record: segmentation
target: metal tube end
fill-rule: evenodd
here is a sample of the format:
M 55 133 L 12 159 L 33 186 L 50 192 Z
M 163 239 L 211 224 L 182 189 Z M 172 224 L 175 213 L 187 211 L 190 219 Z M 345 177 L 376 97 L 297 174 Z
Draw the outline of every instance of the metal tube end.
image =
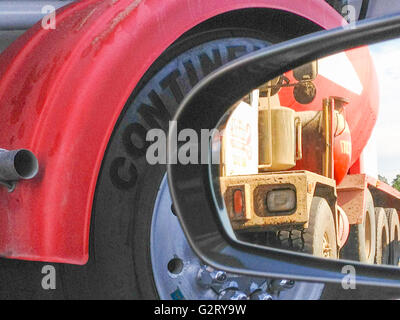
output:
M 35 155 L 30 151 L 26 149 L 22 149 L 10 150 L 0 149 L 0 180 L 4 182 L 17 181 L 23 179 L 30 179 L 36 176 L 39 168 L 38 161 Z
M 20 179 L 31 179 L 37 175 L 39 167 L 37 158 L 36 157 L 32 152 L 26 149 L 19 149 L 18 151 L 17 149 L 14 158 L 14 166 L 15 170 L 20 177 Z

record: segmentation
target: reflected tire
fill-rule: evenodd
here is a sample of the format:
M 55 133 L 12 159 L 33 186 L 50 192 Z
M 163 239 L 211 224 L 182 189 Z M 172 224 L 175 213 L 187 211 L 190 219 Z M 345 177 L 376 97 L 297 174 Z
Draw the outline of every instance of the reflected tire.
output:
M 311 206 L 310 210 L 309 227 L 303 232 L 304 246 L 303 252 L 311 254 L 315 256 L 336 259 L 337 257 L 337 248 L 335 224 L 332 211 L 328 203 L 324 198 L 318 197 L 314 197 Z
M 384 208 L 375 208 L 376 228 L 376 245 L 375 264 L 389 264 L 389 226 Z
M 351 225 L 350 232 L 347 243 L 346 243 L 341 252 L 341 258 L 357 261 L 370 264 L 374 264 L 375 260 L 376 244 L 376 225 L 375 212 L 373 200 L 371 193 L 367 190 L 365 195 L 366 199 L 366 211 L 363 223 L 356 225 Z
M 328 257 L 333 259 L 337 259 L 337 246 L 335 226 L 333 215 L 328 203 L 324 198 L 318 197 L 314 197 L 311 204 L 308 228 L 303 230 L 285 230 L 279 231 L 277 236 L 280 249 L 307 253 L 319 257 Z M 329 254 L 326 254 L 329 247 Z
M 390 253 L 389 264 L 399 266 L 400 256 L 400 247 L 399 243 L 400 237 L 400 224 L 399 220 L 398 213 L 394 208 L 385 209 L 385 211 L 389 226 L 389 251 Z

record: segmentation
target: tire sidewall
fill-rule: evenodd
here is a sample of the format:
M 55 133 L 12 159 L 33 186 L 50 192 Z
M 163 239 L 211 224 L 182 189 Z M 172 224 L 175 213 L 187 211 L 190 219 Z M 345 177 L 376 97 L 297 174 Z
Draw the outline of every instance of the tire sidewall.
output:
M 362 224 L 358 226 L 360 238 L 360 246 L 359 250 L 360 250 L 359 254 L 361 258 L 361 261 L 366 263 L 373 264 L 375 259 L 376 251 L 376 237 L 377 239 L 376 230 L 376 226 L 375 209 L 373 203 L 372 197 L 369 192 L 367 192 L 366 209 L 366 215 L 364 219 Z M 370 224 L 371 240 L 371 248 L 369 257 L 366 254 L 366 232 L 365 234 L 366 228 L 366 223 L 367 219 L 366 218 L 368 214 Z
M 323 251 L 323 244 L 325 233 L 328 235 L 328 240 L 332 248 L 333 252 L 332 258 L 337 258 L 337 253 L 336 236 L 335 225 L 332 212 L 326 200 L 318 197 L 314 197 L 313 202 L 311 206 L 312 215 L 311 220 L 313 232 L 312 254 L 316 256 L 320 256 Z
M 361 224 L 351 225 L 350 229 L 350 233 L 347 242 L 342 249 L 340 254 L 341 258 L 349 260 L 359 261 L 365 263 L 373 264 L 375 260 L 376 244 L 375 212 L 373 199 L 371 193 L 366 189 L 365 196 L 365 214 L 363 220 Z M 365 232 L 367 216 L 368 216 L 370 222 L 371 234 L 371 251 L 369 256 L 367 258 L 366 251 L 366 234 Z
M 389 231 L 390 243 L 389 247 L 390 253 L 390 264 L 394 265 L 398 265 L 398 262 L 400 257 L 399 242 L 400 228 L 400 224 L 397 210 L 392 208 L 388 209 L 385 209 L 389 225 Z
M 389 226 L 385 212 L 383 208 L 375 208 L 376 226 L 376 245 L 375 264 L 388 264 L 389 262 L 386 255 L 387 255 L 388 245 L 390 240 L 389 235 Z M 386 237 L 387 243 L 383 243 L 382 238 L 384 232 Z
M 158 298 L 153 276 L 150 255 L 150 232 L 154 205 L 159 187 L 166 170 L 165 165 L 150 165 L 146 159 L 146 150 L 150 144 L 146 139 L 147 130 L 159 128 L 168 133 L 168 121 L 172 118 L 178 107 L 182 96 L 186 95 L 195 84 L 210 72 L 236 58 L 269 45 L 260 33 L 247 30 L 219 30 L 192 37 L 172 47 L 156 61 L 143 78 L 130 97 L 116 125 L 104 157 L 96 188 L 93 206 L 90 235 L 89 261 L 87 265 L 82 267 L 64 266 L 64 281 L 68 287 L 67 291 L 73 298 L 152 299 Z

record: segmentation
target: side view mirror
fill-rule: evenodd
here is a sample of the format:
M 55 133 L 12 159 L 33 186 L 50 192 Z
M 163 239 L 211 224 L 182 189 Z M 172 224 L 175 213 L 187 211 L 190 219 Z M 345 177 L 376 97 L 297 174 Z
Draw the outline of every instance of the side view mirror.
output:
M 343 282 L 342 269 L 351 264 L 354 268 L 357 285 L 374 286 L 384 286 L 388 288 L 400 288 L 400 267 L 375 265 L 367 261 L 334 260 L 316 251 L 308 255 L 302 252 L 286 251 L 281 248 L 249 241 L 237 234 L 238 221 L 253 221 L 247 215 L 246 206 L 256 204 L 247 201 L 246 194 L 251 192 L 248 181 L 244 182 L 247 173 L 239 173 L 230 180 L 220 178 L 228 176 L 219 162 L 214 162 L 214 156 L 223 147 L 224 139 L 215 134 L 210 136 L 209 145 L 191 145 L 202 159 L 200 163 L 168 163 L 168 178 L 172 199 L 183 230 L 192 248 L 204 263 L 227 272 L 256 276 L 320 282 Z M 252 105 L 260 87 L 267 88 L 264 126 L 266 146 L 262 151 L 264 155 L 261 165 L 257 162 L 253 175 L 261 174 L 261 178 L 253 178 L 265 181 L 265 172 L 274 174 L 280 171 L 291 170 L 294 165 L 285 163 L 281 168 L 279 161 L 274 162 L 275 148 L 288 147 L 292 162 L 300 161 L 306 150 L 301 148 L 302 133 L 300 120 L 290 112 L 279 112 L 270 104 L 275 96 L 271 96 L 272 85 L 264 85 L 289 71 L 297 81 L 316 80 L 328 72 L 326 68 L 318 68 L 315 61 L 334 54 L 340 55 L 346 50 L 400 37 L 400 14 L 329 31 L 324 31 L 272 46 L 248 55 L 219 69 L 200 82 L 188 95 L 182 103 L 170 127 L 169 152 L 173 160 L 187 145 L 174 146 L 175 133 L 188 128 L 194 130 L 200 138 L 206 129 L 210 132 L 221 127 L 248 94 L 252 92 L 248 105 Z M 318 102 L 321 106 L 322 140 L 321 168 L 314 183 L 304 184 L 304 193 L 311 192 L 317 182 L 332 187 L 331 197 L 334 204 L 331 208 L 334 213 L 334 231 L 343 233 L 335 239 L 334 251 L 337 259 L 346 224 L 346 209 L 336 207 L 345 205 L 336 203 L 337 190 L 332 148 L 334 136 L 344 126 L 341 116 L 345 118 L 344 99 L 333 94 Z M 300 192 L 287 181 L 278 188 L 267 186 L 260 189 L 257 202 L 261 211 L 257 215 L 260 221 L 278 221 L 268 218 L 268 212 L 273 210 L 275 216 L 296 214 Z M 274 145 L 274 139 L 279 133 L 274 132 L 279 117 L 288 119 L 289 127 L 285 134 L 291 136 L 293 143 Z M 371 193 L 391 191 L 375 180 L 369 180 Z M 297 220 L 305 228 L 309 227 L 309 221 Z M 357 92 L 357 83 L 345 80 Z M 352 151 L 343 144 L 348 156 Z M 224 196 L 229 188 L 230 201 Z M 251 130 L 250 126 L 240 128 L 247 132 Z M 232 179 L 236 179 L 236 187 L 232 189 Z M 285 179 L 281 177 L 274 177 L 275 181 Z M 303 169 L 304 180 L 308 171 Z

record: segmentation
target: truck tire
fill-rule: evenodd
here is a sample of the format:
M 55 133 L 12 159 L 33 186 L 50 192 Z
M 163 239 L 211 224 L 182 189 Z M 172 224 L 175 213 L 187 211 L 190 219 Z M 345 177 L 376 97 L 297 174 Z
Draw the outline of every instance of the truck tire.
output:
M 364 219 L 362 224 L 354 225 L 351 226 L 348 240 L 341 252 L 341 258 L 358 261 L 365 263 L 373 264 L 375 262 L 376 242 L 375 212 L 374 207 L 373 199 L 371 194 L 368 189 L 365 194 L 366 200 L 366 211 Z
M 337 257 L 337 248 L 335 224 L 332 211 L 327 201 L 323 198 L 315 196 L 312 201 L 310 211 L 310 215 L 308 228 L 303 232 L 304 246 L 303 252 L 311 254 L 320 257 L 336 259 Z
M 375 264 L 389 264 L 389 226 L 386 214 L 384 208 L 377 207 L 375 208 L 376 228 L 376 245 Z
M 399 266 L 400 254 L 399 246 L 400 240 L 400 224 L 397 210 L 393 208 L 385 209 L 385 211 L 389 226 L 389 264 Z
M 279 247 L 283 249 L 302 252 L 311 254 L 315 256 L 329 258 L 337 258 L 337 247 L 335 225 L 332 212 L 326 200 L 320 197 L 314 197 L 311 204 L 310 213 L 309 224 L 307 229 L 299 230 L 283 230 L 278 232 L 278 237 Z
M 238 57 L 267 46 L 272 42 L 280 41 L 279 37 L 272 37 L 253 30 L 224 29 L 201 33 L 180 41 L 167 50 L 149 69 L 132 94 L 118 120 L 104 156 L 102 166 L 97 183 L 93 206 L 90 239 L 89 262 L 84 266 L 73 266 L 63 265 L 62 281 L 65 285 L 64 291 L 69 299 L 207 299 L 218 298 L 211 289 L 203 289 L 196 281 L 199 271 L 205 270 L 185 239 L 174 211 L 165 177 L 166 173 L 166 164 L 151 165 L 146 158 L 146 151 L 150 144 L 146 139 L 147 131 L 154 128 L 161 129 L 167 133 L 169 123 L 183 98 L 199 80 L 220 66 Z M 295 292 L 303 292 L 300 298 L 319 297 L 324 286 L 308 284 Z

